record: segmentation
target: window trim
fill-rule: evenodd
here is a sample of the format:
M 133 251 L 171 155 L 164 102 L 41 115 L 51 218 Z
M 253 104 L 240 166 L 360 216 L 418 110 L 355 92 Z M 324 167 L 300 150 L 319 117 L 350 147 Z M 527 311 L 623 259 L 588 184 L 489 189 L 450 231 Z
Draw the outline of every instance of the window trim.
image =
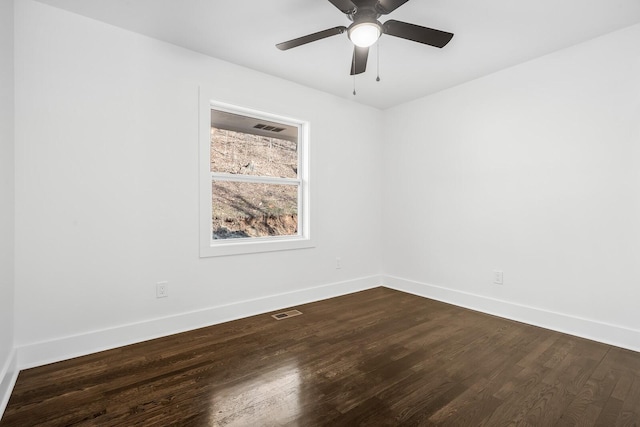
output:
M 310 123 L 306 121 L 213 100 L 201 86 L 200 91 L 199 142 L 199 167 L 200 173 L 199 206 L 200 224 L 199 228 L 200 240 L 200 257 L 212 257 L 308 248 L 316 246 L 311 237 L 309 171 L 309 151 Z M 298 178 L 278 178 L 228 174 L 211 172 L 210 167 L 211 109 L 213 109 L 294 126 L 298 127 Z M 214 177 L 219 181 L 249 182 L 294 185 L 298 186 L 298 234 L 291 236 L 277 236 L 216 240 L 212 238 L 211 220 L 212 216 L 211 187 Z

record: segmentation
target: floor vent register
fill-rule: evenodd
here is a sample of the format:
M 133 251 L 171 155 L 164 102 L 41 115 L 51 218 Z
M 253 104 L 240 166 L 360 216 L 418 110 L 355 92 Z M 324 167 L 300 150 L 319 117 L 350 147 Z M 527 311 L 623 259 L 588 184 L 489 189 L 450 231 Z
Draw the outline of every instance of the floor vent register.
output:
M 297 316 L 303 314 L 303 313 L 298 310 L 290 310 L 288 311 L 271 315 L 274 319 L 279 320 L 287 319 L 288 318 Z

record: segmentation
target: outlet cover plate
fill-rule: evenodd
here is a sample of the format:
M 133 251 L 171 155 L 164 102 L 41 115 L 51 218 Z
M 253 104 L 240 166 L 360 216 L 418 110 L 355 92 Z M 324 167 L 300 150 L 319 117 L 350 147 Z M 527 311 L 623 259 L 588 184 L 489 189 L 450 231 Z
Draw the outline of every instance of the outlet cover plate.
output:
M 503 271 L 498 270 L 494 270 L 493 273 L 494 276 L 493 283 L 496 284 L 502 285 L 503 283 Z
M 156 298 L 161 298 L 168 297 L 168 282 L 158 282 L 156 285 Z

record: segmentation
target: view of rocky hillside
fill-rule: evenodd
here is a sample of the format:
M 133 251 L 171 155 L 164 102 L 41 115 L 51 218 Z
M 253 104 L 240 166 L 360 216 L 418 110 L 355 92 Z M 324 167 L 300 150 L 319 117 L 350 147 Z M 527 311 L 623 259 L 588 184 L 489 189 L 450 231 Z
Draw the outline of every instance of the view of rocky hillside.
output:
M 212 185 L 212 227 L 214 239 L 292 235 L 297 234 L 297 208 L 298 186 L 226 181 L 214 181 Z M 296 142 L 218 129 L 211 127 L 211 148 L 210 153 L 211 171 L 239 175 L 247 175 L 290 178 L 296 178 L 298 155 Z

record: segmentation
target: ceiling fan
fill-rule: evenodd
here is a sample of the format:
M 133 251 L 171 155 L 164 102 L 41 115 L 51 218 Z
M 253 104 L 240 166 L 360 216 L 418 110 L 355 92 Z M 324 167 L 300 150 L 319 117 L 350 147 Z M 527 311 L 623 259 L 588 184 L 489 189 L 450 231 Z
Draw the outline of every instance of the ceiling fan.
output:
M 353 22 L 349 27 L 339 26 L 277 44 L 276 47 L 281 50 L 286 50 L 332 36 L 347 32 L 349 38 L 354 44 L 354 50 L 350 72 L 351 76 L 365 72 L 370 46 L 374 44 L 382 34 L 385 34 L 440 48 L 444 47 L 452 38 L 454 34 L 439 30 L 395 20 L 388 20 L 383 24 L 377 20 L 380 16 L 389 14 L 409 0 L 327 0 L 347 16 Z

